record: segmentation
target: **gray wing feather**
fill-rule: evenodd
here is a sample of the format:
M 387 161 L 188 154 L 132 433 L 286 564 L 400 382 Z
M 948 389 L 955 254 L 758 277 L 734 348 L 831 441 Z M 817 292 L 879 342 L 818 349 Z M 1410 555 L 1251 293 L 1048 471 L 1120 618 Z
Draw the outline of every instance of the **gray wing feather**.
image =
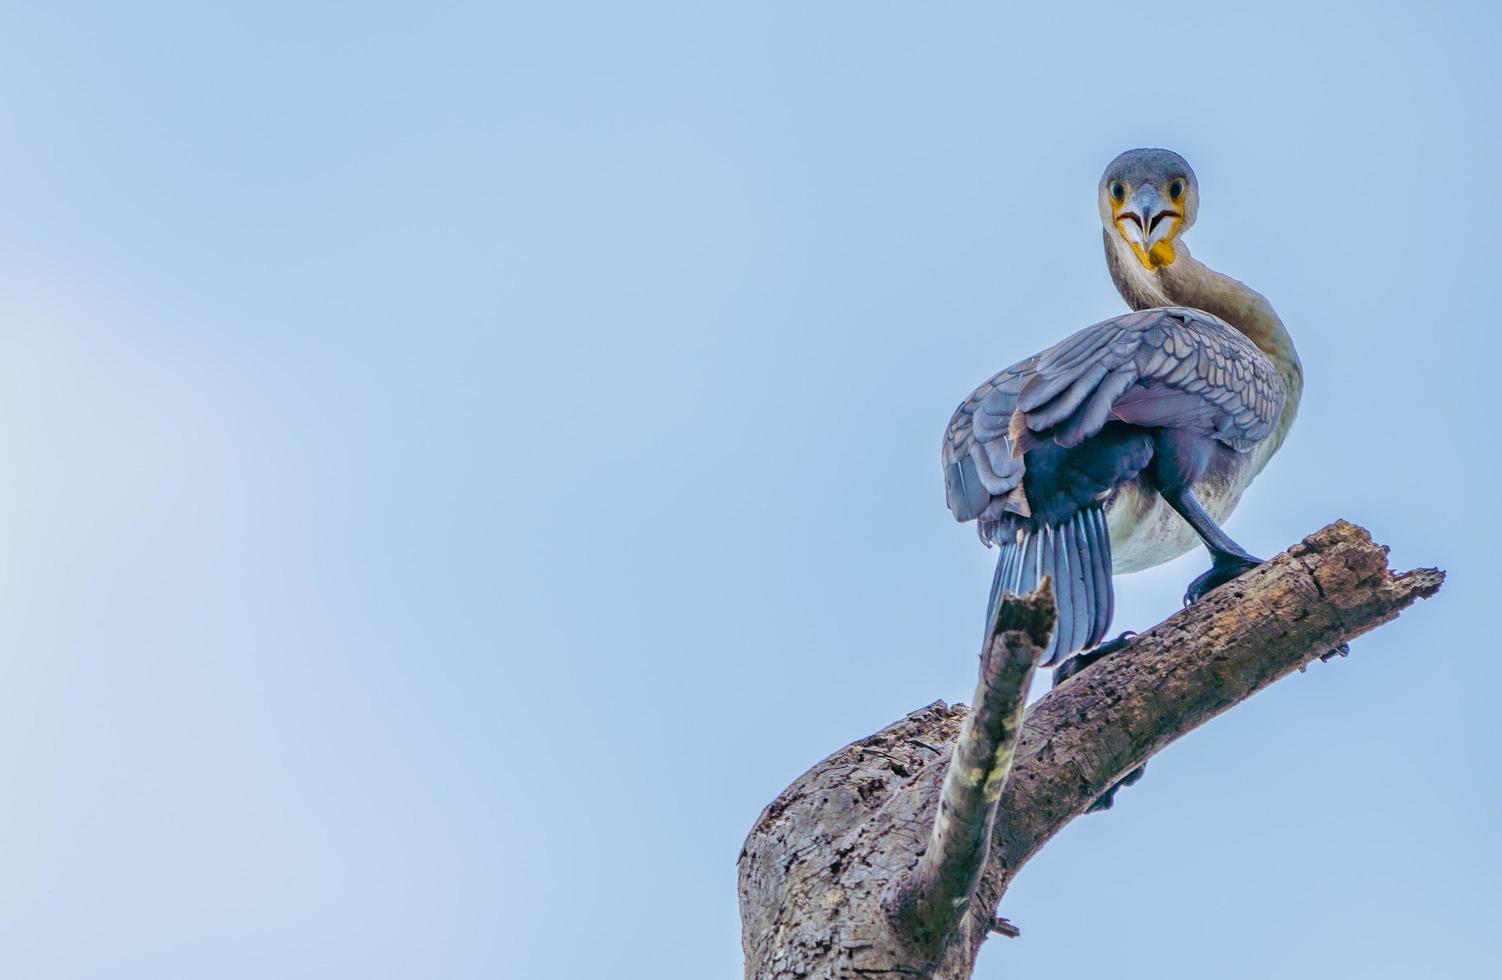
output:
M 1014 454 L 1009 429 L 1015 410 L 1017 393 L 1028 378 L 1036 358 L 1032 358 L 999 373 L 980 386 L 955 412 L 945 433 L 941 455 L 945 473 L 948 504 L 958 520 L 994 520 L 1007 510 L 1006 502 L 1012 498 L 1015 512 L 1026 513 L 1026 504 L 1020 492 L 1025 466 L 1020 454 Z
M 1247 337 L 1210 313 L 1172 307 L 1146 310 L 1109 319 L 1074 334 L 1048 350 L 1004 370 L 985 382 L 956 410 L 945 433 L 942 452 L 949 506 L 959 521 L 981 520 L 983 540 L 1006 514 L 1029 516 L 1023 485 L 1025 451 L 1050 440 L 1071 447 L 1094 435 L 1112 418 L 1139 425 L 1187 429 L 1209 435 L 1238 451 L 1246 451 L 1270 435 L 1284 402 L 1285 386 L 1274 364 Z

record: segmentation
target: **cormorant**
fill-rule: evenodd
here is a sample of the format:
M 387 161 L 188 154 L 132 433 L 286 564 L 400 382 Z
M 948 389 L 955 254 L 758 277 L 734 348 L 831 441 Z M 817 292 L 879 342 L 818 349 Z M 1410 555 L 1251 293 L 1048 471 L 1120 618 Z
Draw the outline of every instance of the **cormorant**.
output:
M 959 522 L 976 521 L 982 542 L 1001 546 L 987 614 L 988 630 L 1003 593 L 1026 594 L 1050 574 L 1059 615 L 1046 666 L 1100 643 L 1110 623 L 1113 604 L 1112 574 L 1142 570 L 1184 554 L 1200 540 L 1213 562 L 1186 590 L 1186 604 L 1260 563 L 1219 527 L 1282 442 L 1295 416 L 1302 388 L 1302 368 L 1286 328 L 1263 295 L 1193 259 L 1181 237 L 1195 222 L 1200 193 L 1194 172 L 1179 154 L 1159 148 L 1123 152 L 1106 169 L 1097 190 L 1107 264 L 1118 291 L 1134 312 L 1097 323 L 991 377 L 960 405 L 945 432 L 942 451 L 948 504 Z

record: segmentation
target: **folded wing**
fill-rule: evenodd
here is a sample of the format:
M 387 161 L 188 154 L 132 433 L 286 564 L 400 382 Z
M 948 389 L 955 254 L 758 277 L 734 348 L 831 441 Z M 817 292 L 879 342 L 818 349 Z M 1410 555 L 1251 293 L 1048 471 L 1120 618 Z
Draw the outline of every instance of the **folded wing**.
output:
M 1170 307 L 1146 310 L 1109 319 L 1076 333 L 1053 347 L 992 377 L 956 410 L 945 435 L 942 452 L 948 502 L 958 521 L 981 519 L 983 526 L 1007 514 L 1030 515 L 1022 484 L 1026 469 L 1023 453 L 1048 442 L 1072 448 L 1097 433 L 1112 419 L 1150 428 L 1179 428 L 1211 436 L 1236 451 L 1246 451 L 1270 435 L 1283 404 L 1286 387 L 1271 360 L 1242 333 L 1210 314 L 1191 309 Z
M 1049 440 L 1069 448 L 1097 433 L 1110 418 L 1142 426 L 1184 429 L 1210 436 L 1238 451 L 1246 451 L 1270 435 L 1285 398 L 1285 386 L 1271 360 L 1244 335 L 1210 314 L 1185 308 L 1160 308 L 1114 318 L 1087 328 L 1041 355 L 1019 391 L 1008 433 L 1018 454 Z

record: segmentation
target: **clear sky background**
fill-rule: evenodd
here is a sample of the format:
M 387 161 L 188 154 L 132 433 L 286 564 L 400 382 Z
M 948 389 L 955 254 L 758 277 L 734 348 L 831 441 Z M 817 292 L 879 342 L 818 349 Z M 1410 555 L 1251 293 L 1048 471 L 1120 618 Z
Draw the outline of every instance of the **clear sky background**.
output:
M 760 808 L 817 758 L 933 699 L 968 700 L 992 556 L 944 509 L 938 439 L 954 405 L 991 372 L 1123 307 L 1104 271 L 1094 193 L 1100 170 L 1122 148 L 1163 144 L 1187 155 L 1203 187 L 1194 255 L 1264 291 L 1293 331 L 1309 380 L 1298 424 L 1229 527 L 1253 551 L 1268 555 L 1339 516 L 1367 524 L 1401 567 L 1438 564 L 1451 573 L 1443 594 L 1354 645 L 1352 658 L 1287 680 L 1162 754 L 1110 814 L 1078 820 L 1029 865 L 1003 904 L 1024 938 L 987 944 L 980 978 L 1485 977 L 1502 957 L 1498 464 L 1502 135 L 1495 4 L 1018 5 L 826 3 L 705 4 L 36 4 L 6 8 L 0 64 L 0 976 L 46 978 L 707 978 L 740 974 L 735 855 Z M 1161 620 L 1205 561 L 1200 553 L 1119 582 L 1118 629 Z

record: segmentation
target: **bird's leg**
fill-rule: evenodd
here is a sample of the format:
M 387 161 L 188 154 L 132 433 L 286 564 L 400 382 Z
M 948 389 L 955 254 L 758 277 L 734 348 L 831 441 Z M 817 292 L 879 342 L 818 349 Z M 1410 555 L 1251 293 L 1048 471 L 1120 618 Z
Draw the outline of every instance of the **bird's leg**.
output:
M 1053 675 L 1053 687 L 1057 687 L 1076 674 L 1092 665 L 1104 657 L 1126 648 L 1137 633 L 1127 630 L 1116 638 L 1102 643 L 1089 650 L 1077 654 L 1067 659 L 1056 668 Z M 1112 808 L 1116 792 L 1124 786 L 1132 785 L 1142 778 L 1146 767 L 1139 767 L 1130 772 L 1092 803 L 1087 812 L 1099 812 Z
M 1198 600 L 1213 589 L 1265 562 L 1250 555 L 1228 536 L 1204 509 L 1188 488 L 1162 495 L 1200 536 L 1212 556 L 1212 568 L 1191 582 L 1184 596 L 1186 606 Z M 1349 645 L 1343 642 L 1340 646 L 1321 655 L 1320 659 L 1324 662 L 1349 654 Z
M 1265 562 L 1251 555 L 1225 533 L 1196 498 L 1188 487 L 1162 494 L 1176 512 L 1180 514 L 1199 536 L 1209 552 L 1212 560 L 1212 568 L 1191 582 L 1184 596 L 1184 605 L 1196 602 L 1211 590 L 1237 577 Z

